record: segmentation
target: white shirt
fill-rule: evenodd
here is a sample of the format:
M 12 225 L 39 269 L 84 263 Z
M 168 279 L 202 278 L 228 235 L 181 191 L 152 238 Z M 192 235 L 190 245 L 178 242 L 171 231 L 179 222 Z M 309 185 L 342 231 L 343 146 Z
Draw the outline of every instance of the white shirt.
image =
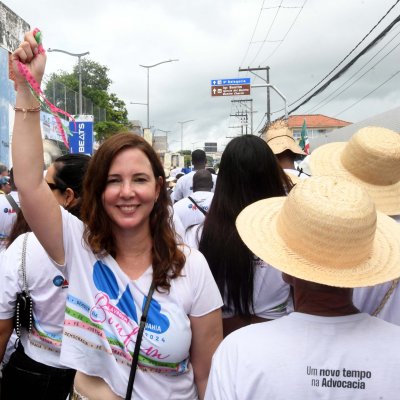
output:
M 4 251 L 6 247 L 10 232 L 13 224 L 16 218 L 16 211 L 14 210 L 4 194 L 0 194 L 0 251 Z M 15 191 L 9 192 L 19 206 L 19 200 L 18 193 Z
M 181 177 L 177 182 L 171 195 L 171 199 L 176 202 L 186 197 L 187 197 L 193 193 L 193 175 L 198 171 L 192 171 L 187 174 Z M 217 179 L 217 175 L 212 174 L 213 183 L 213 187 L 211 191 L 214 192 Z
M 202 223 L 206 217 L 193 202 L 187 197 L 180 200 L 174 204 L 174 215 L 176 214 L 180 219 L 183 225 L 184 229 L 186 229 L 190 226 Z M 206 212 L 208 212 L 214 193 L 207 191 L 196 191 L 190 195 L 197 204 L 200 207 Z
M 205 396 L 205 400 L 246 400 L 271 399 L 276 400 L 301 399 L 312 400 L 321 399 L 328 400 L 339 399 L 356 400 L 375 399 L 398 400 L 400 391 L 400 381 L 398 374 L 400 367 L 400 327 L 390 324 L 366 314 L 360 314 L 338 317 L 322 317 L 294 312 L 288 316 L 269 322 L 251 325 L 236 331 L 227 336 L 214 354 L 212 365 Z
M 392 284 L 392 281 L 369 287 L 365 287 L 355 288 L 353 291 L 353 303 L 361 312 L 365 312 L 372 315 L 380 305 L 386 295 Z M 393 324 L 400 325 L 400 281 L 386 301 L 380 312 L 376 315 L 377 317 Z M 400 223 L 400 215 L 396 215 L 391 217 L 399 223 Z
M 69 277 L 70 285 L 67 299 L 61 356 L 61 362 L 67 366 L 81 371 L 88 375 L 102 377 L 116 395 L 124 397 L 127 387 L 131 361 L 131 355 L 134 349 L 141 313 L 152 279 L 151 265 L 139 279 L 131 280 L 121 269 L 114 258 L 108 255 L 103 258 L 96 257 L 81 241 L 84 224 L 75 217 L 62 210 L 64 247 L 66 254 L 66 267 L 60 267 Z M 145 331 L 143 337 L 132 398 L 139 399 L 196 399 L 197 395 L 192 368 L 189 357 L 192 335 L 189 316 L 199 317 L 207 314 L 222 306 L 221 296 L 204 257 L 197 250 L 184 247 L 186 262 L 181 276 L 171 281 L 171 287 L 168 293 L 155 291 L 151 302 Z
M 288 314 L 288 310 L 292 310 L 292 303 L 290 291 L 290 287 L 282 278 L 282 272 L 274 268 L 259 258 L 254 256 L 253 268 L 254 268 L 253 298 L 254 314 L 260 318 L 269 319 L 276 319 L 284 316 Z M 234 310 L 228 310 L 224 309 L 223 314 L 223 318 L 227 318 L 232 317 L 236 314 Z
M 33 328 L 29 336 L 26 330 L 22 329 L 21 340 L 26 355 L 37 361 L 50 366 L 62 368 L 60 361 L 60 353 L 64 316 L 68 287 L 68 281 L 62 272 L 53 263 L 33 233 L 28 233 L 26 256 L 26 265 L 27 283 L 33 302 Z M 23 282 L 20 270 L 24 234 L 18 237 L 4 253 L 0 277 L 0 319 L 8 319 L 14 316 L 17 293 L 22 292 Z

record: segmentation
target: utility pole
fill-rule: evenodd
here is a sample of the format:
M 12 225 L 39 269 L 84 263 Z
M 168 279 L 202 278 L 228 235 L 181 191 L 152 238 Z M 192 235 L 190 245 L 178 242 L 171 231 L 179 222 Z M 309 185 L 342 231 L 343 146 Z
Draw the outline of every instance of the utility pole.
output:
M 248 109 L 247 102 L 250 102 L 250 133 L 253 134 L 253 112 L 253 99 L 240 99 L 238 100 L 231 100 L 232 103 L 237 103 L 244 104 Z
M 269 87 L 270 79 L 269 75 L 270 67 L 268 66 L 264 67 L 250 68 L 239 68 L 239 72 L 250 72 L 257 76 L 265 82 L 267 83 L 267 111 L 266 113 L 267 117 L 267 121 L 269 124 L 271 120 L 270 101 L 270 85 Z M 266 79 L 265 79 L 254 72 L 255 71 L 266 71 Z
M 230 114 L 230 116 L 236 117 L 240 119 L 241 135 L 245 134 L 244 133 L 243 127 L 245 126 L 246 128 L 246 135 L 248 134 L 247 130 L 248 124 L 248 112 L 246 111 L 239 111 L 234 114 Z M 245 122 L 242 121 L 244 120 Z

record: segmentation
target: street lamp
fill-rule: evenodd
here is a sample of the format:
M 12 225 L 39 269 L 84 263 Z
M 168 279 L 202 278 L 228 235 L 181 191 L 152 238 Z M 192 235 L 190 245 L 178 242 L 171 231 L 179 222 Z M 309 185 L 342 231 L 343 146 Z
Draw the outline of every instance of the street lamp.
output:
M 82 80 L 81 61 L 81 57 L 85 56 L 89 54 L 89 52 L 79 53 L 73 53 L 66 51 L 58 49 L 52 49 L 50 48 L 46 51 L 51 52 L 59 52 L 67 54 L 71 56 L 78 57 L 78 61 L 79 87 L 79 114 L 82 115 Z
M 146 104 L 147 104 L 147 128 L 151 127 L 150 126 L 149 117 L 149 69 L 157 66 L 161 64 L 166 63 L 177 61 L 180 61 L 177 59 L 172 59 L 168 60 L 162 61 L 153 65 L 138 65 L 140 66 L 147 69 L 147 103 L 143 103 Z M 138 104 L 144 104 L 142 103 L 135 103 Z
M 188 120 L 186 121 L 178 121 L 179 124 L 181 124 L 181 153 L 183 150 L 183 126 L 184 124 L 189 122 L 193 122 L 195 120 Z

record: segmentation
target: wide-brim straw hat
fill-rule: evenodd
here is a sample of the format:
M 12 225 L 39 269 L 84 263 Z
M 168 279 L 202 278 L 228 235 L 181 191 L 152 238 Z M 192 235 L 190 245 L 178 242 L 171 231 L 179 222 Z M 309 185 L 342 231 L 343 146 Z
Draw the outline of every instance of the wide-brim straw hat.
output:
M 301 279 L 331 286 L 353 288 L 373 285 L 392 280 L 400 276 L 400 225 L 383 213 L 377 212 L 373 201 L 364 189 L 342 178 L 328 177 L 313 177 L 302 180 L 293 188 L 287 197 L 278 197 L 261 200 L 246 207 L 237 217 L 236 225 L 241 238 L 254 254 L 281 271 Z
M 279 154 L 287 150 L 289 150 L 296 154 L 301 155 L 307 155 L 300 147 L 296 142 L 291 131 L 288 128 L 284 127 L 283 128 L 271 129 L 267 131 L 265 136 L 265 140 L 269 146 L 272 150 L 274 154 Z
M 400 135 L 392 130 L 380 127 L 367 127 L 361 129 L 354 134 L 348 142 L 337 142 L 324 145 L 314 150 L 310 157 L 310 167 L 313 175 L 332 175 L 345 177 L 364 187 L 373 199 L 378 210 L 388 215 L 395 215 L 400 214 Z

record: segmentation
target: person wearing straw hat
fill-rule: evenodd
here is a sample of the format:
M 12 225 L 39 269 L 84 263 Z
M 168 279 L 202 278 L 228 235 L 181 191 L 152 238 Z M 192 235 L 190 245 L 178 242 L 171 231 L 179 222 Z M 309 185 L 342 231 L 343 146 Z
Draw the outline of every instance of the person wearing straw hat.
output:
M 330 143 L 315 150 L 310 157 L 310 165 L 313 175 L 323 175 L 328 174 L 346 177 L 366 189 L 374 201 L 377 209 L 390 216 L 400 223 L 400 135 L 392 130 L 373 126 L 359 129 L 348 142 Z M 354 290 L 353 301 L 360 310 L 390 322 L 400 325 L 400 302 L 399 279 L 372 287 L 358 288 Z
M 269 129 L 266 133 L 265 140 L 277 158 L 281 166 L 290 177 L 294 176 L 303 179 L 309 176 L 301 170 L 297 170 L 294 163 L 297 159 L 301 158 L 307 154 L 305 153 L 296 142 L 291 131 L 285 126 L 281 126 L 283 127 Z
M 214 355 L 205 398 L 209 400 L 216 399 L 347 399 L 398 399 L 400 387 L 398 376 L 400 365 L 400 327 L 359 312 L 352 302 L 352 288 L 376 284 L 400 277 L 400 225 L 376 209 L 370 197 L 364 189 L 345 179 L 334 177 L 312 177 L 300 181 L 286 197 L 264 199 L 249 205 L 237 217 L 236 226 L 242 239 L 254 254 L 283 272 L 283 277 L 293 288 L 295 312 L 277 320 L 243 328 L 226 337 Z

